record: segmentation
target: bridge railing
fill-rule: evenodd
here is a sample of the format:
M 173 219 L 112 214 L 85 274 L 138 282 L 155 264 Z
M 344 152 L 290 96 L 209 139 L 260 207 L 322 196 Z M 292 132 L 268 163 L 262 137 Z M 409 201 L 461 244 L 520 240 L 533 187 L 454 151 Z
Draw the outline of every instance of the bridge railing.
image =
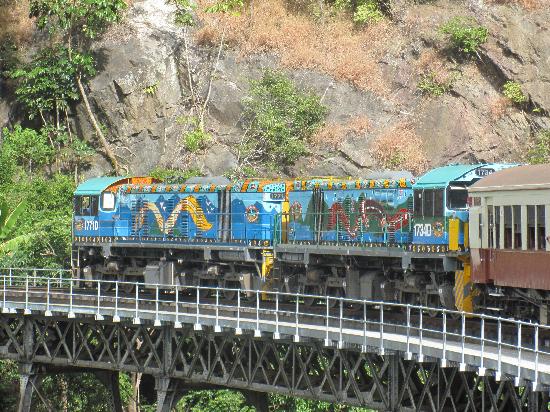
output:
M 27 282 L 26 278 L 30 278 L 30 286 L 32 287 L 44 285 L 47 281 L 47 279 L 53 280 L 53 279 L 57 280 L 59 285 L 63 285 L 64 280 L 71 279 L 72 275 L 72 271 L 69 269 L 53 268 L 43 268 L 39 269 L 35 268 L 0 268 L 0 278 L 9 286 L 22 286 Z
M 203 325 L 213 326 L 216 332 L 229 327 L 239 334 L 248 329 L 258 336 L 269 331 L 276 340 L 286 335 L 298 340 L 307 337 L 325 341 L 325 345 L 357 345 L 383 352 L 389 349 L 402 351 L 421 360 L 428 357 L 441 359 L 441 363 L 455 362 L 464 367 L 474 365 L 483 373 L 489 369 L 495 370 L 498 376 L 511 375 L 519 378 L 526 375 L 537 384 L 543 375 L 545 384 L 550 384 L 550 326 L 482 314 L 473 314 L 444 309 L 423 307 L 416 305 L 280 292 L 248 290 L 214 287 L 150 284 L 116 281 L 89 281 L 66 277 L 67 272 L 50 272 L 48 276 L 35 276 L 33 270 L 11 271 L 0 270 L 0 303 L 3 314 L 21 310 L 26 314 L 36 312 L 49 316 L 62 313 L 70 318 L 92 316 L 98 321 L 110 316 L 115 323 L 124 320 L 139 324 L 147 321 L 159 326 L 162 322 L 172 322 L 177 329 L 184 324 L 193 324 L 196 329 L 201 329 Z

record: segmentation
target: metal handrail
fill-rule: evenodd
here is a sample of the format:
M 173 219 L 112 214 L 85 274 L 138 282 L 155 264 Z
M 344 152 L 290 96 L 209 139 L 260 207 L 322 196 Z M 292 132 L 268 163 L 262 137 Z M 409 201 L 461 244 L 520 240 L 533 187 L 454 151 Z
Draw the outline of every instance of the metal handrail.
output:
M 282 326 L 293 329 L 294 340 L 299 340 L 305 328 L 317 330 L 325 336 L 325 344 L 337 343 L 343 347 L 352 335 L 361 339 L 363 348 L 371 342 L 378 342 L 378 348 L 382 354 L 388 339 L 397 334 L 406 338 L 406 351 L 422 358 L 427 354 L 426 346 L 435 340 L 441 348 L 438 357 L 444 362 L 456 347 L 461 348 L 461 364 L 465 364 L 467 348 L 476 348 L 480 369 L 484 369 L 488 358 L 496 356 L 500 374 L 505 350 L 512 350 L 517 358 L 517 376 L 521 376 L 522 369 L 532 369 L 537 383 L 541 372 L 540 362 L 541 356 L 546 356 L 547 362 L 544 373 L 550 374 L 550 348 L 539 344 L 539 334 L 550 332 L 550 326 L 483 314 L 473 314 L 446 309 L 424 307 L 419 305 L 273 291 L 263 291 L 216 287 L 149 284 L 137 282 L 86 280 L 43 276 L 18 275 L 0 268 L 0 306 L 4 314 L 21 308 L 26 315 L 34 310 L 49 317 L 53 312 L 64 313 L 70 318 L 80 314 L 95 314 L 97 321 L 111 315 L 115 322 L 124 317 L 137 324 L 148 317 L 159 326 L 161 321 L 173 321 L 175 327 L 181 327 L 184 319 L 191 319 L 196 330 L 208 318 L 221 330 L 221 320 L 230 318 L 235 324 L 235 333 L 241 333 L 244 324 L 257 335 L 261 335 L 265 324 L 272 323 L 278 338 Z M 515 341 L 503 339 L 502 331 L 504 327 L 513 327 Z M 321 303 L 315 312 L 303 302 L 312 299 Z M 237 293 L 237 299 L 220 301 L 220 297 L 229 292 Z M 449 324 L 449 318 L 460 318 L 459 325 Z M 390 315 L 398 312 L 405 314 L 396 321 Z M 247 302 L 241 298 L 248 294 L 257 298 Z M 188 299 L 179 299 L 182 291 L 187 292 Z M 496 327 L 496 334 L 489 335 L 489 327 Z M 527 341 L 522 338 L 522 334 L 535 337 Z M 534 364 L 533 368 L 522 362 L 531 360 Z M 428 313 L 439 314 L 440 318 L 429 317 Z M 343 311 L 347 307 L 355 307 L 356 311 Z M 132 288 L 128 295 L 121 292 Z M 291 302 L 284 307 L 283 302 Z

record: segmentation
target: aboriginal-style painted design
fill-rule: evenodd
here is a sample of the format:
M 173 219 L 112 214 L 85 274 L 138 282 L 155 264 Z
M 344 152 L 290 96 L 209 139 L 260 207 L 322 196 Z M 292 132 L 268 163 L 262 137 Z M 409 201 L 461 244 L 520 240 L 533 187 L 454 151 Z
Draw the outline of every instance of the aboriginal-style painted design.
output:
M 304 191 L 290 193 L 290 230 L 289 239 L 296 241 L 307 241 L 330 242 L 336 241 L 350 242 L 391 244 L 407 242 L 410 238 L 410 224 L 412 193 L 410 189 L 399 188 L 389 189 L 382 189 L 348 190 L 335 189 L 322 191 L 318 193 Z
M 349 180 L 334 178 L 317 178 L 319 179 L 301 180 L 295 180 L 290 183 L 290 189 L 296 191 L 308 191 L 316 189 L 331 190 L 371 189 L 380 188 L 386 189 L 397 188 L 411 188 L 414 183 L 414 179 L 406 179 L 404 178 L 396 180 L 392 179 L 376 179 L 354 180 Z
M 186 213 L 197 228 L 197 229 L 205 232 L 211 230 L 213 225 L 207 218 L 199 202 L 195 197 L 191 195 L 178 201 L 169 214 L 165 213 L 163 202 L 153 203 L 145 200 L 142 207 L 141 205 L 136 212 L 136 229 L 139 230 L 144 227 L 146 218 L 149 211 L 154 216 L 154 220 L 159 231 L 165 235 L 172 234 L 180 216 Z
M 281 214 L 282 210 L 282 204 L 285 198 L 284 193 L 270 192 L 265 192 L 261 194 L 250 192 L 236 192 L 232 194 L 231 207 L 231 237 L 235 240 L 244 240 L 242 239 L 267 241 L 271 242 L 274 236 L 276 216 Z
M 123 190 L 127 193 L 191 193 L 209 193 L 225 191 L 253 193 L 284 193 L 286 189 L 286 181 L 274 181 L 250 180 L 248 179 L 225 185 L 203 184 L 132 184 L 123 186 Z
M 131 194 L 121 197 L 121 216 L 128 216 L 130 221 L 129 235 L 144 237 L 181 237 L 190 238 L 198 237 L 214 239 L 218 237 L 218 229 L 220 215 L 218 205 L 218 194 L 210 192 L 206 193 L 186 194 L 164 192 L 155 194 L 151 193 Z

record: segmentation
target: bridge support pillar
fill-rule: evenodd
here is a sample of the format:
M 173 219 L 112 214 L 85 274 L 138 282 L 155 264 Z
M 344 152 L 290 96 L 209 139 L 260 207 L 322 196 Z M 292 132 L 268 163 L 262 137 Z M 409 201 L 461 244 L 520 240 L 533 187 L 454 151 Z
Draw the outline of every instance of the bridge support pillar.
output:
M 18 412 L 31 412 L 32 400 L 34 390 L 38 388 L 42 380 L 43 376 L 34 373 L 33 363 L 19 363 L 20 383 L 20 392 L 18 408 Z
M 248 405 L 254 406 L 257 412 L 269 412 L 269 403 L 268 394 L 266 393 L 247 390 L 243 390 L 242 392 L 245 397 L 246 401 Z
M 119 373 L 111 371 L 99 371 L 94 373 L 96 376 L 109 391 L 111 395 L 111 410 L 114 412 L 123 412 L 123 407 L 120 394 Z
M 399 358 L 397 354 L 391 354 L 387 356 L 389 362 L 388 369 L 389 374 L 388 391 L 389 404 L 391 405 L 389 411 L 397 411 L 399 407 Z
M 180 380 L 163 377 L 157 377 L 155 380 L 155 389 L 157 393 L 157 412 L 171 412 L 183 395 L 185 391 L 181 386 L 182 382 Z

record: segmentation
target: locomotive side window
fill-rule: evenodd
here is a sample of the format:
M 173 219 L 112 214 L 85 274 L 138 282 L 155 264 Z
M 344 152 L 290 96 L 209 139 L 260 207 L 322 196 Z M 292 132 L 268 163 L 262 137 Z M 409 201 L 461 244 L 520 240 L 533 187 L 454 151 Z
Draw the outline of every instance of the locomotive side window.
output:
M 447 195 L 448 199 L 447 204 L 448 208 L 453 210 L 460 209 L 466 209 L 468 201 L 468 192 L 466 187 L 462 186 L 449 186 Z
M 97 216 L 98 212 L 98 200 L 99 200 L 98 196 L 88 196 L 75 196 L 75 215 L 80 216 Z
M 115 209 L 115 194 L 111 192 L 104 192 L 102 195 L 102 209 L 105 211 L 111 211 Z
M 426 217 L 443 216 L 444 212 L 444 198 L 443 189 L 426 189 L 422 190 L 416 190 L 414 193 L 414 216 L 419 217 Z
M 423 215 L 423 205 L 422 201 L 423 197 L 422 194 L 422 190 L 415 190 L 414 193 L 414 216 L 417 217 L 422 217 Z
M 444 214 L 444 192 L 441 188 L 440 190 L 434 190 L 434 216 L 443 216 Z
M 538 250 L 546 250 L 546 237 L 545 230 L 546 232 L 545 221 L 545 205 L 537 205 L 537 234 L 538 246 Z
M 426 217 L 433 217 L 434 215 L 434 190 L 424 190 L 423 207 L 423 215 Z

